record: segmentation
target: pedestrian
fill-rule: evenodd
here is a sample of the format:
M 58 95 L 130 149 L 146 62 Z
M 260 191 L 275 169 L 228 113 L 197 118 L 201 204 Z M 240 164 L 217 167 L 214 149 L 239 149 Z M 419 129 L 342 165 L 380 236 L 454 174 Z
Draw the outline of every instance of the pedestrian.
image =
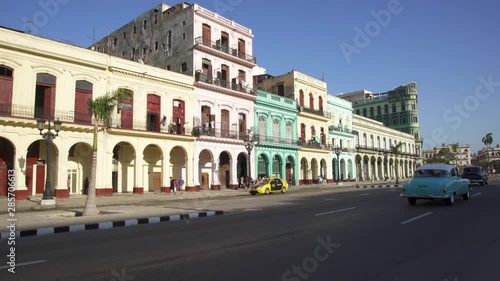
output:
M 177 181 L 171 177 L 170 178 L 170 189 L 173 195 L 175 195 L 177 192 Z
M 88 194 L 89 182 L 89 180 L 87 176 L 84 183 L 84 194 Z
M 68 193 L 70 196 L 71 192 L 71 180 L 70 175 L 68 175 L 67 182 Z
M 183 193 L 184 183 L 185 183 L 183 179 L 182 178 L 182 177 L 177 180 L 179 190 L 182 195 Z

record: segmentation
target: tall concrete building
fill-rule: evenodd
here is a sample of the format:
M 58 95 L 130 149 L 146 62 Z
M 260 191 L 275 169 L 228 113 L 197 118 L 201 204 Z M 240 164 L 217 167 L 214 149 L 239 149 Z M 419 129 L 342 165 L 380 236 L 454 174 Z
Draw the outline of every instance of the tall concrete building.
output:
M 256 160 L 260 156 L 253 153 L 249 153 L 245 147 L 245 138 L 257 133 L 254 129 L 254 108 L 256 97 L 252 84 L 252 70 L 256 65 L 256 59 L 252 55 L 252 45 L 253 35 L 252 30 L 196 4 L 182 3 L 172 6 L 162 3 L 134 19 L 122 27 L 114 31 L 92 46 L 94 50 L 100 52 L 194 77 L 195 99 L 191 104 L 179 104 L 179 114 L 188 108 L 193 111 L 193 117 L 190 121 L 182 115 L 165 116 L 168 123 L 184 127 L 193 127 L 196 139 L 194 150 L 196 162 L 194 180 L 196 186 L 202 188 L 237 188 L 238 179 L 246 175 L 247 166 L 256 166 Z M 253 177 L 256 170 L 251 169 Z
M 423 155 L 424 161 L 428 164 L 432 164 L 432 159 L 438 155 L 441 150 L 447 149 L 453 154 L 455 158 L 450 164 L 456 165 L 460 172 L 463 171 L 463 168 L 472 164 L 472 160 L 470 148 L 468 144 L 461 145 L 457 145 L 456 149 L 454 149 L 453 145 L 449 144 L 447 145 L 437 146 L 430 150 L 424 150 Z
M 416 82 L 412 82 L 395 88 L 389 91 L 382 93 L 375 93 L 365 90 L 341 94 L 338 97 L 352 102 L 353 109 L 356 114 L 381 122 L 388 127 L 414 136 L 416 144 L 416 152 L 422 157 L 423 140 L 420 129 L 418 109 L 418 88 Z M 422 162 L 420 158 L 419 162 Z

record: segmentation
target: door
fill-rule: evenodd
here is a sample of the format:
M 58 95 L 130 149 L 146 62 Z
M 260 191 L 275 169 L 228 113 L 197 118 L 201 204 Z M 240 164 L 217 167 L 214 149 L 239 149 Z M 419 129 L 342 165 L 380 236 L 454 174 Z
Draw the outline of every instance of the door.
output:
M 282 181 L 279 179 L 276 178 L 271 181 L 271 190 L 274 191 L 280 191 L 282 189 L 283 185 Z
M 43 194 L 45 187 L 45 165 L 36 165 L 36 194 Z
M 1 163 L 3 164 L 0 164 L 0 196 L 6 196 L 8 187 L 7 180 L 8 171 L 7 166 L 5 163 Z M 0 161 L 2 161 L 1 158 Z
M 161 190 L 161 180 L 162 182 L 161 172 L 154 172 L 153 175 L 153 190 L 156 192 L 160 192 Z
M 208 173 L 202 173 L 201 178 L 201 188 L 204 189 L 208 189 L 209 187 L 209 177 Z

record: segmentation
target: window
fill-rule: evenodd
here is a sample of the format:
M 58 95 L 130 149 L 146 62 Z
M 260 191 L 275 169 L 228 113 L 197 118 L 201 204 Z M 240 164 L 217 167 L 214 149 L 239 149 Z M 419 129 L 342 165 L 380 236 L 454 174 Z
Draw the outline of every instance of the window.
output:
M 146 30 L 147 28 L 147 20 L 144 20 L 143 23 L 143 30 Z
M 389 111 L 388 104 L 385 104 L 384 107 L 384 114 L 389 114 Z
M 381 106 L 377 106 L 377 115 L 381 115 L 382 114 L 381 111 Z
M 285 84 L 281 83 L 277 85 L 277 94 L 280 96 L 284 97 L 284 85 Z
M 154 24 L 157 24 L 158 22 L 158 15 L 155 11 L 154 18 Z
M 137 29 L 136 31 L 136 26 L 134 26 L 133 29 L 133 34 L 137 34 L 136 33 Z
M 126 54 L 123 50 L 122 53 L 122 58 L 125 58 Z
M 182 63 L 181 66 L 181 73 L 183 73 L 187 72 L 188 69 L 187 64 L 188 63 Z
M 157 51 L 159 47 L 159 43 L 156 41 L 154 44 L 154 50 Z
M 148 49 L 144 48 L 142 50 L 142 57 L 144 58 L 146 56 L 147 50 Z
M 370 117 L 373 117 L 374 115 L 374 108 L 372 107 L 370 107 Z
M 123 39 L 126 39 L 126 32 L 123 32 Z
M 135 48 L 132 48 L 131 59 L 134 60 L 135 60 L 135 55 L 136 51 Z
M 183 40 L 186 39 L 186 33 L 184 33 L 183 32 L 182 37 Z
M 113 39 L 113 47 L 116 47 L 117 45 L 117 39 L 115 36 Z
M 166 67 L 166 70 L 170 70 L 171 68 L 170 64 L 169 66 L 168 64 Z
M 182 21 L 182 25 L 185 26 L 186 25 L 186 21 Z
M 392 113 L 396 113 L 397 112 L 396 108 L 396 104 L 392 104 Z
M 418 123 L 418 117 L 413 117 L 413 121 L 414 123 Z
M 404 112 L 406 111 L 406 106 L 405 102 L 401 102 L 401 111 Z
M 363 116 L 366 117 L 367 117 L 367 109 L 365 108 L 363 108 Z

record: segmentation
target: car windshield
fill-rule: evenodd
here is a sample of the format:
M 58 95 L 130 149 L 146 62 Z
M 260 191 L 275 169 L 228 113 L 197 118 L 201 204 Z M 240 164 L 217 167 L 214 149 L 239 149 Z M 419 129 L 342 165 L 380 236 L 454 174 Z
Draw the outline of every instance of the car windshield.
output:
M 268 184 L 271 179 L 269 178 L 262 178 L 253 185 L 255 187 L 264 186 L 262 185 Z
M 480 172 L 480 168 L 478 167 L 467 167 L 465 168 L 464 169 L 464 173 L 476 173 Z
M 443 178 L 450 177 L 450 172 L 445 170 L 435 169 L 420 169 L 422 170 L 417 170 L 415 174 L 415 177 L 439 177 Z

